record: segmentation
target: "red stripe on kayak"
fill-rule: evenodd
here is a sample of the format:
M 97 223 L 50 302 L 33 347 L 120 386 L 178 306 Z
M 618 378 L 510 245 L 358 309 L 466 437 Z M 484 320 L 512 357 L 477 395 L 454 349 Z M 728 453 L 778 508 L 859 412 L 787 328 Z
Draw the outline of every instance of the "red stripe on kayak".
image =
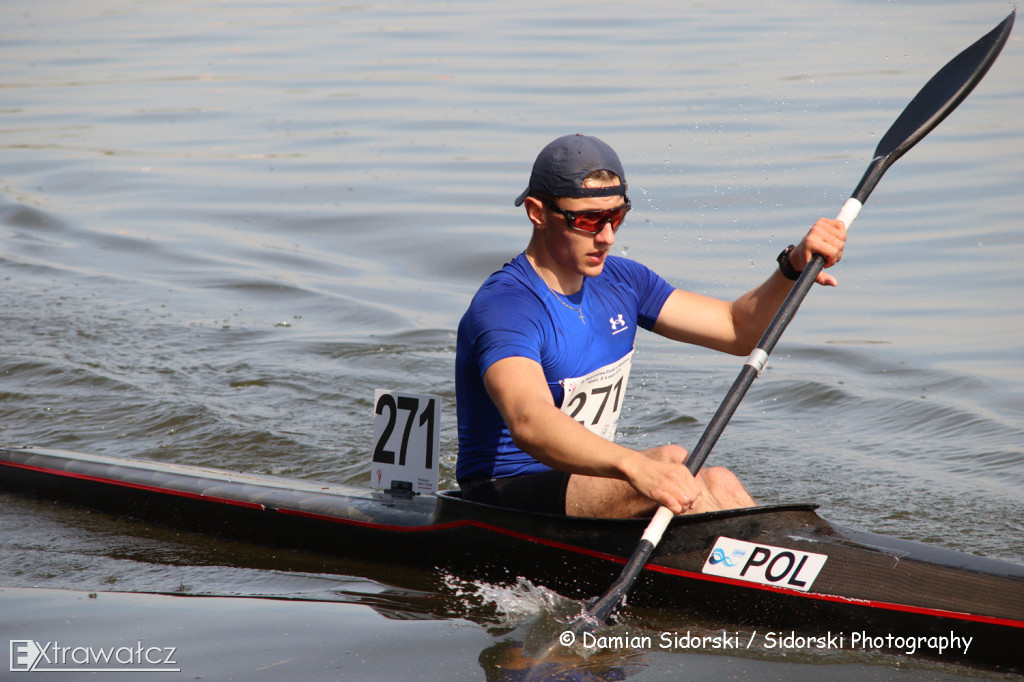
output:
M 440 531 L 465 527 L 474 527 L 520 539 L 596 558 L 624 564 L 625 559 L 612 555 L 568 544 L 539 538 L 471 519 L 467 519 L 420 526 L 405 526 L 377 523 L 339 517 L 283 507 L 269 509 L 287 515 L 391 532 L 408 533 Z M 188 492 L 175 489 L 129 482 L 123 480 L 84 474 L 5 460 L 0 465 L 28 470 L 46 474 L 129 488 L 168 495 L 226 504 L 260 510 L 268 510 L 265 505 L 234 499 Z
M 468 527 L 473 527 L 519 539 L 591 557 L 622 564 L 626 564 L 626 559 L 602 552 L 560 542 L 537 537 L 472 519 L 467 519 L 420 526 L 403 526 L 363 521 L 286 508 L 279 508 L 275 510 L 284 514 L 330 522 L 402 533 L 440 531 Z
M 41 473 L 118 486 L 175 496 L 215 502 L 252 509 L 265 510 L 265 505 L 251 502 L 172 489 L 85 474 L 9 461 L 3 461 L 2 465 Z
M 648 563 L 643 570 L 679 576 L 689 579 L 721 583 L 743 588 L 756 589 L 797 597 L 877 608 L 881 609 L 979 622 L 1011 627 L 1024 628 L 1024 621 L 914 606 L 810 592 L 806 593 L 768 585 L 699 573 Z M 556 541 L 545 539 L 470 519 L 423 526 L 400 526 L 345 519 L 309 512 L 281 508 L 278 512 L 326 521 L 396 532 L 415 532 L 445 530 L 469 526 L 559 549 L 620 564 L 626 564 L 625 558 Z
M 1020 628 L 1024 628 L 1024 621 L 998 617 L 994 617 L 916 606 L 811 592 L 806 593 L 774 586 L 689 571 L 648 563 L 644 568 L 651 571 L 693 579 L 726 584 L 734 586 L 756 589 L 793 596 L 846 604 L 866 606 L 872 608 L 963 620 Z
M 648 563 L 643 570 L 687 578 L 783 594 L 788 596 L 938 617 L 970 621 L 1024 629 L 1024 621 L 937 609 L 818 593 L 789 590 L 784 588 L 689 571 Z M 626 564 L 626 558 L 557 541 L 546 539 L 471 519 L 467 519 L 420 526 L 404 526 L 347 519 L 318 513 L 286 508 L 270 509 L 288 515 L 347 525 L 401 533 L 429 532 L 471 527 L 570 552 L 619 564 Z M 8 461 L 0 465 L 60 476 L 192 499 L 214 502 L 258 510 L 268 510 L 265 505 L 244 501 L 142 484 Z
M 287 515 L 391 532 L 408 533 L 440 531 L 465 527 L 473 527 L 575 553 L 621 564 L 627 563 L 624 558 L 556 541 L 548 540 L 471 519 L 467 519 L 420 526 L 405 526 L 377 523 L 339 517 L 283 507 L 270 509 Z M 149 485 L 128 482 L 120 479 L 107 478 L 5 460 L 0 462 L 0 466 L 8 466 L 53 475 L 175 496 L 220 503 L 267 511 L 267 506 L 261 504 Z

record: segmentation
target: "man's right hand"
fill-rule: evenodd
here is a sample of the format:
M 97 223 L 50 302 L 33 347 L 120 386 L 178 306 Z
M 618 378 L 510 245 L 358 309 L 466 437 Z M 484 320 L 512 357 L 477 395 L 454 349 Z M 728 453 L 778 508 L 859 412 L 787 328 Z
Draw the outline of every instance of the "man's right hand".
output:
M 668 508 L 675 514 L 681 514 L 693 509 L 703 492 L 703 487 L 684 464 L 689 454 L 682 446 L 668 444 L 648 449 L 640 452 L 643 457 L 637 458 L 624 467 L 628 482 L 642 495 Z

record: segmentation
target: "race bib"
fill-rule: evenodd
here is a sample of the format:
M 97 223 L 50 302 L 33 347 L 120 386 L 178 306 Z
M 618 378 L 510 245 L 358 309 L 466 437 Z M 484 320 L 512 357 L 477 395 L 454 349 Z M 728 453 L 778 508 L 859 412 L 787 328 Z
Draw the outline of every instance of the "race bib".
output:
M 615 362 L 598 369 L 585 376 L 563 380 L 564 395 L 561 410 L 580 423 L 592 432 L 608 440 L 614 440 L 617 422 L 619 417 L 630 371 L 633 351 L 630 351 L 627 355 Z

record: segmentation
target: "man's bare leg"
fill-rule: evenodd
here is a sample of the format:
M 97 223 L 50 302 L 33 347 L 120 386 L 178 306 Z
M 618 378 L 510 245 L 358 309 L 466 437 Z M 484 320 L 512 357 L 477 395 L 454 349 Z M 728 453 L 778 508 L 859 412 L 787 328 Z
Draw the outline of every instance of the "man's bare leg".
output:
M 650 516 L 658 507 L 657 503 L 639 494 L 631 485 L 622 480 L 573 474 L 570 478 L 566 494 L 566 514 L 570 516 L 586 516 L 612 518 L 622 518 Z M 756 504 L 742 484 L 731 471 L 722 467 L 701 468 L 696 478 L 703 491 L 691 509 L 684 513 L 698 513 L 726 509 L 755 506 Z

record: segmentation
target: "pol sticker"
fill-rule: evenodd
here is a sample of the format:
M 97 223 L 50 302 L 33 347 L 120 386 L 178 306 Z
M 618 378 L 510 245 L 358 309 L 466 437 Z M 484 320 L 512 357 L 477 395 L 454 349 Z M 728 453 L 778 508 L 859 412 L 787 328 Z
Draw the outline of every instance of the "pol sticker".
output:
M 703 573 L 750 582 L 776 586 L 802 591 L 809 591 L 828 557 L 825 555 L 759 544 L 719 536 L 702 569 Z

